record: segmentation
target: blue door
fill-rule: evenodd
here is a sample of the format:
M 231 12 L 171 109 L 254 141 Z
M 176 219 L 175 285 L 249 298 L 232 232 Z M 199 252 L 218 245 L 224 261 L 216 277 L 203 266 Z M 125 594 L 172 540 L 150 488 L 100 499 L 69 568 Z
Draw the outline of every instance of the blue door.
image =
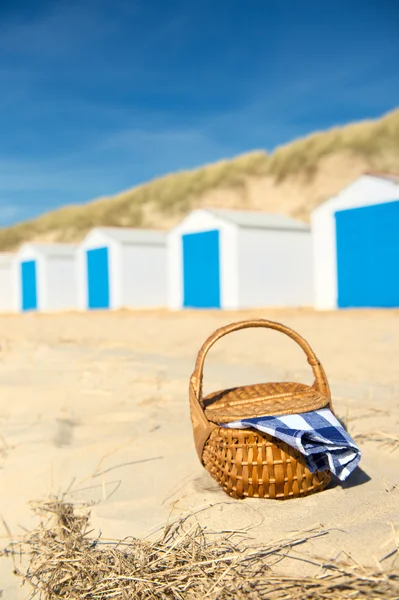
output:
M 88 309 L 104 309 L 109 308 L 109 273 L 108 252 L 108 248 L 104 247 L 102 248 L 87 250 L 87 274 L 88 296 Z
M 337 266 L 338 290 L 338 306 L 343 308 L 354 307 L 399 307 L 399 200 L 382 204 L 340 211 L 335 214 L 336 222 Z
M 219 230 L 213 230 L 211 231 L 182 235 L 183 255 L 183 305 L 187 308 L 220 308 L 220 275 L 219 242 Z
M 37 310 L 37 290 L 36 267 L 36 262 L 33 260 L 21 262 L 21 281 L 22 311 Z

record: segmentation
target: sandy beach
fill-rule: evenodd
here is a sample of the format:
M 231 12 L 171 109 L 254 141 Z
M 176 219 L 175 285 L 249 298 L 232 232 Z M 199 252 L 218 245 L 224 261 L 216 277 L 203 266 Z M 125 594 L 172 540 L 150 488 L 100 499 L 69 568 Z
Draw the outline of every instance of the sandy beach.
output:
M 395 558 L 380 561 L 396 547 L 399 534 L 399 447 L 393 445 L 399 434 L 399 372 L 396 365 L 399 352 L 399 311 L 352 311 L 320 314 L 309 310 L 264 310 L 251 312 L 122 312 L 118 313 L 0 316 L 0 518 L 0 546 L 8 545 L 10 533 L 16 537 L 36 524 L 28 503 L 64 493 L 69 502 L 93 502 L 92 525 L 105 538 L 155 535 L 166 521 L 196 510 L 200 521 L 212 530 L 235 530 L 251 526 L 251 537 L 258 542 L 277 539 L 314 526 L 323 526 L 330 533 L 297 550 L 277 567 L 305 573 L 304 564 L 293 559 L 296 553 L 332 558 L 346 557 L 365 565 L 389 567 Z M 188 403 L 188 382 L 198 350 L 207 336 L 223 324 L 251 317 L 261 317 L 283 322 L 305 336 L 321 360 L 329 377 L 336 414 L 345 420 L 352 435 L 359 440 L 363 455 L 359 468 L 343 486 L 334 484 L 320 494 L 287 502 L 229 499 L 200 465 L 194 449 Z M 312 373 L 302 352 L 291 340 L 273 331 L 249 330 L 226 337 L 210 351 L 205 370 L 205 392 L 229 386 L 266 381 L 312 381 Z M 0 584 L 5 600 L 24 599 L 28 592 L 13 575 L 11 559 L 0 559 Z

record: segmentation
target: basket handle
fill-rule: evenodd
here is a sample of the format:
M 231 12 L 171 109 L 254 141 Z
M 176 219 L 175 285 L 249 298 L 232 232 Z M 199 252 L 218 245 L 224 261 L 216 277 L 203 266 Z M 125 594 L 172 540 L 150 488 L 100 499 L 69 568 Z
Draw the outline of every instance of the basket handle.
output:
M 219 339 L 232 332 L 248 328 L 257 327 L 262 327 L 272 329 L 285 334 L 295 341 L 302 349 L 306 355 L 308 362 L 312 368 L 315 378 L 313 387 L 327 398 L 329 402 L 330 409 L 332 409 L 331 400 L 331 394 L 327 378 L 323 367 L 313 351 L 307 341 L 294 331 L 286 326 L 279 323 L 263 319 L 254 319 L 233 323 L 225 326 L 218 329 L 205 341 L 198 354 L 194 371 L 190 380 L 190 403 L 191 415 L 194 431 L 194 435 L 197 452 L 202 461 L 202 455 L 203 447 L 211 432 L 216 426 L 208 421 L 205 415 L 202 404 L 203 394 L 203 372 L 205 359 L 207 354 L 210 349 Z
M 235 331 L 255 327 L 262 327 L 275 330 L 285 334 L 295 341 L 302 349 L 306 355 L 308 362 L 312 368 L 315 377 L 315 381 L 313 387 L 322 394 L 331 402 L 331 394 L 327 378 L 324 370 L 320 362 L 306 340 L 293 330 L 283 324 L 263 319 L 254 319 L 233 323 L 225 326 L 218 329 L 205 341 L 198 354 L 194 371 L 192 375 L 191 380 L 198 401 L 202 402 L 203 369 L 206 356 L 211 347 L 220 339 L 226 335 Z

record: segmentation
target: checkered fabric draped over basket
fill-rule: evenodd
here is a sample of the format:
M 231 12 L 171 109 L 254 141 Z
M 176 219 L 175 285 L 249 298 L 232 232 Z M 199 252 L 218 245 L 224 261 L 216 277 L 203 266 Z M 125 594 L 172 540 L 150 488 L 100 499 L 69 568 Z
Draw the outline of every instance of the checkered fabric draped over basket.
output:
M 252 428 L 277 438 L 298 450 L 305 458 L 307 466 L 311 472 L 330 470 L 342 481 L 346 479 L 359 463 L 361 456 L 361 451 L 330 410 L 328 408 L 301 414 L 248 418 L 222 425 L 227 428 L 241 429 Z

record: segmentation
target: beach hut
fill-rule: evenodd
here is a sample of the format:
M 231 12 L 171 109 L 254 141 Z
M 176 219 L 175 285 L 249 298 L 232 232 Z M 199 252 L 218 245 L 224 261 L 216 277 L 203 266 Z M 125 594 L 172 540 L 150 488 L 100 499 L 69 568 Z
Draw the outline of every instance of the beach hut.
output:
M 215 209 L 199 209 L 194 211 L 168 233 L 168 267 L 169 291 L 168 304 L 170 309 L 191 308 L 213 308 L 232 309 L 271 306 L 298 306 L 311 305 L 313 288 L 310 227 L 304 223 L 282 215 L 257 212 Z
M 399 307 L 399 176 L 377 173 L 365 173 L 335 196 L 316 209 L 311 216 L 313 244 L 315 294 L 315 308 L 323 310 L 354 307 Z
M 16 254 L 14 262 L 14 279 L 16 287 L 17 310 L 24 311 L 53 311 L 77 309 L 76 246 L 71 244 L 55 244 L 25 243 Z
M 79 303 L 80 309 L 105 309 L 162 307 L 166 306 L 167 293 L 166 258 L 166 235 L 162 231 L 122 228 L 95 228 L 88 234 L 79 247 L 78 254 Z
M 0 312 L 9 312 L 15 310 L 15 289 L 13 273 L 13 263 L 14 255 L 11 253 L 0 253 Z

